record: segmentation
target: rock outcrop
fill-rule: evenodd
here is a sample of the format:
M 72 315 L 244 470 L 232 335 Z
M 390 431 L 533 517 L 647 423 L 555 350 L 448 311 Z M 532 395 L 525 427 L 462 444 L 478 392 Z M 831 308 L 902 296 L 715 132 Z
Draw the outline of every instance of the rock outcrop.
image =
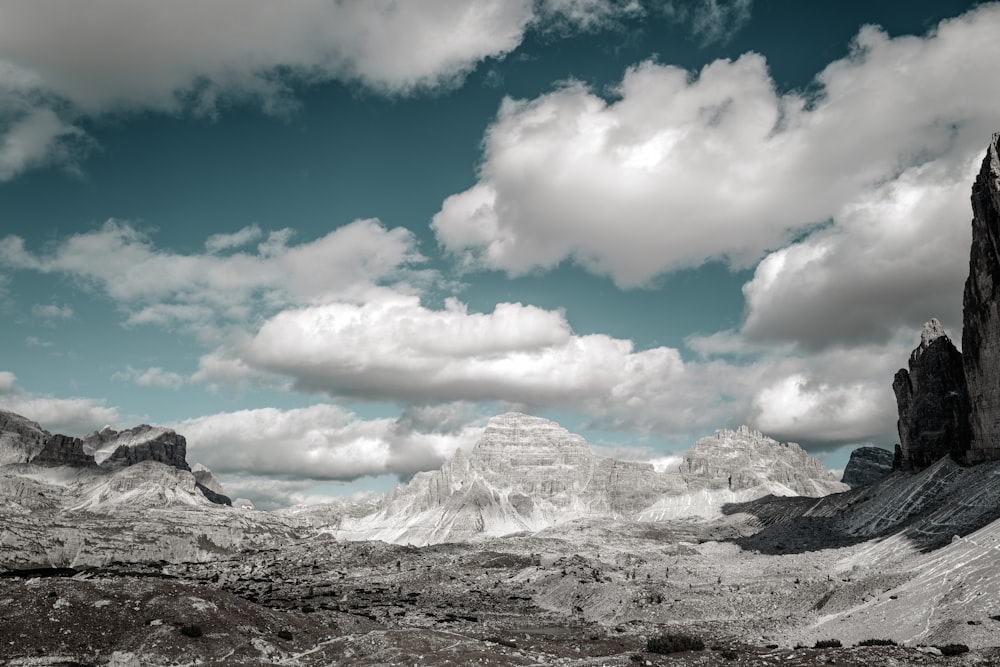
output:
M 41 452 L 30 461 L 35 465 L 56 466 L 66 465 L 81 468 L 96 465 L 93 455 L 85 451 L 83 439 L 57 434 L 49 438 Z
M 893 382 L 899 415 L 898 424 L 901 452 L 901 468 L 908 470 L 919 470 L 927 467 L 949 453 L 955 461 L 964 461 L 971 439 L 969 424 L 969 402 L 962 356 L 948 337 L 937 320 L 933 318 L 923 326 L 920 343 L 912 352 L 909 361 L 909 369 L 898 370 Z
M 155 461 L 186 471 L 190 470 L 186 457 L 186 439 L 172 430 L 143 424 L 139 426 L 119 432 L 107 427 L 86 437 L 83 442 L 84 449 L 94 457 L 95 462 L 104 467 L 116 467 L 129 466 L 146 461 Z
M 6 465 L 30 462 L 44 447 L 50 436 L 38 423 L 31 421 L 20 415 L 0 409 L 0 465 Z
M 973 220 L 969 275 L 965 285 L 963 308 L 963 338 L 964 369 L 971 408 L 970 414 L 971 446 L 967 457 L 969 463 L 1000 459 L 1000 135 L 994 133 L 972 192 Z
M 408 485 L 389 493 L 371 515 L 341 518 L 335 532 L 344 539 L 372 539 L 420 545 L 541 529 L 578 518 L 617 517 L 638 520 L 718 516 L 724 504 L 769 494 L 818 496 L 846 489 L 796 445 L 781 444 L 745 427 L 735 431 L 720 431 L 694 445 L 681 468 L 659 473 L 650 463 L 623 461 L 595 456 L 583 438 L 550 421 L 518 413 L 508 413 L 491 419 L 477 445 L 468 453 L 461 450 L 438 470 L 416 474 Z
M 853 488 L 857 488 L 871 484 L 883 478 L 891 472 L 893 467 L 894 452 L 877 447 L 867 446 L 858 448 L 852 451 L 849 461 L 844 471 L 841 482 Z

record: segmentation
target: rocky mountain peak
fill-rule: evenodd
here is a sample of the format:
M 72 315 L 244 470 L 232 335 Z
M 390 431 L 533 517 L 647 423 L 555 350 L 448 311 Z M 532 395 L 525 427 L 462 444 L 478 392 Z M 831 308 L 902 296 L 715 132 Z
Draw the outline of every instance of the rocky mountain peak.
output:
M 679 471 L 690 488 L 741 490 L 759 487 L 765 488 L 776 495 L 793 495 L 816 496 L 846 490 L 846 486 L 836 481 L 818 460 L 811 458 L 797 443 L 781 443 L 743 424 L 735 430 L 717 429 L 712 436 L 700 439 L 685 453 Z
M 509 412 L 490 419 L 481 437 L 470 453 L 469 458 L 474 467 L 500 472 L 508 467 L 534 469 L 540 466 L 563 465 L 576 465 L 589 462 L 594 456 L 583 438 L 570 432 L 553 421 L 516 412 Z
M 944 328 L 936 318 L 933 318 L 923 325 L 921 333 L 921 342 L 917 350 L 921 350 L 925 349 L 934 341 L 942 337 L 947 337 Z

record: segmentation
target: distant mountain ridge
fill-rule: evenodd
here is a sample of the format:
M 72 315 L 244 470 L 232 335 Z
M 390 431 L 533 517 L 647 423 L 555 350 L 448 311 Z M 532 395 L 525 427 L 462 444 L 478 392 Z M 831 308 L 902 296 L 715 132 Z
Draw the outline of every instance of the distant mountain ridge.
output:
M 583 439 L 551 421 L 519 413 L 507 413 L 490 419 L 482 437 L 469 453 L 460 450 L 438 470 L 416 474 L 407 486 L 395 489 L 367 516 L 341 518 L 335 534 L 346 539 L 372 539 L 420 545 L 539 530 L 568 520 L 606 516 L 645 520 L 698 516 L 706 518 L 718 516 L 724 503 L 750 500 L 767 494 L 819 496 L 848 489 L 795 444 L 782 444 L 744 426 L 735 431 L 721 430 L 695 444 L 677 469 L 659 473 L 650 463 L 616 460 L 595 455 Z
M 96 485 L 104 484 L 101 474 L 113 473 L 145 462 L 158 463 L 190 475 L 191 469 L 186 459 L 186 439 L 171 429 L 143 424 L 120 432 L 108 427 L 81 438 L 49 433 L 37 423 L 12 412 L 0 410 L 0 465 L 27 465 L 48 468 L 66 467 L 80 471 L 89 471 Z M 230 504 L 230 499 L 222 493 L 217 481 L 206 471 L 199 471 L 188 480 L 188 476 L 178 475 L 149 466 L 143 466 L 151 486 L 164 483 L 183 488 L 189 486 L 196 497 L 188 501 L 183 492 L 166 494 L 154 493 L 155 497 L 170 497 L 187 504 L 198 502 L 202 498 L 216 504 Z M 118 502 L 113 493 L 106 489 L 100 496 L 107 502 Z M 135 470 L 125 476 L 133 480 L 133 486 L 142 478 Z

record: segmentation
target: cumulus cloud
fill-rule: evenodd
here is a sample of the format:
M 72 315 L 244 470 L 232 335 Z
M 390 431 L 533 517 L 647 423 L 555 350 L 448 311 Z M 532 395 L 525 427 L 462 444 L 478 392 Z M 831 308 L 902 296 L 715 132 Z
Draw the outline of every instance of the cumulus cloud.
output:
M 751 342 L 788 341 L 812 349 L 840 343 L 860 343 L 889 339 L 900 325 L 918 332 L 922 323 L 935 316 L 953 331 L 961 332 L 963 284 L 968 273 L 970 235 L 968 194 L 981 160 L 979 154 L 957 169 L 940 160 L 905 170 L 901 175 L 842 208 L 836 224 L 768 255 L 756 268 L 753 279 L 743 287 L 748 309 L 742 331 Z
M 95 144 L 81 129 L 80 120 L 105 114 L 148 110 L 214 115 L 230 103 L 254 103 L 268 113 L 283 114 L 296 107 L 295 88 L 334 80 L 357 83 L 387 96 L 456 87 L 481 60 L 503 57 L 519 45 L 528 29 L 593 30 L 611 25 L 620 16 L 642 11 L 638 0 L 450 0 L 339 2 L 308 0 L 278 7 L 265 0 L 220 0 L 209 3 L 187 0 L 165 3 L 148 0 L 109 0 L 86 6 L 72 0 L 12 0 L 0 6 L 0 183 L 29 168 L 56 162 L 72 167 Z
M 128 323 L 161 325 L 211 322 L 217 319 L 241 321 L 250 315 L 254 308 L 275 309 L 284 305 L 316 302 L 333 298 L 356 299 L 377 298 L 380 283 L 421 278 L 410 266 L 424 261 L 416 250 L 413 234 L 404 228 L 386 229 L 376 220 L 356 220 L 312 241 L 293 245 L 291 229 L 273 231 L 251 252 L 182 254 L 156 248 L 149 236 L 128 223 L 110 219 L 98 229 L 70 236 L 47 251 L 35 253 L 25 247 L 23 239 L 14 235 L 0 239 L 0 265 L 8 269 L 67 275 L 105 294 L 129 310 Z M 208 243 L 216 251 L 240 241 L 247 243 L 256 232 L 249 228 L 228 237 L 210 237 Z M 39 306 L 39 315 L 55 316 L 56 306 Z
M 217 473 L 242 473 L 315 480 L 353 480 L 360 477 L 390 474 L 406 479 L 416 472 L 438 467 L 460 447 L 469 447 L 477 440 L 483 428 L 466 425 L 443 433 L 433 428 L 417 430 L 392 418 L 365 420 L 336 405 L 320 404 L 305 408 L 286 410 L 268 408 L 210 415 L 181 422 L 174 427 L 186 436 L 191 458 L 203 463 Z
M 450 434 L 468 423 L 471 403 L 498 402 L 521 410 L 570 409 L 589 416 L 584 428 L 598 428 L 654 435 L 675 439 L 706 433 L 721 425 L 764 424 L 779 436 L 823 448 L 855 438 L 883 438 L 891 432 L 895 414 L 889 380 L 914 344 L 904 331 L 887 344 L 806 354 L 787 347 L 765 348 L 735 363 L 711 354 L 686 362 L 677 349 L 666 347 L 636 350 L 631 341 L 600 335 L 576 335 L 562 313 L 519 304 L 499 304 L 492 313 L 469 313 L 464 305 L 452 299 L 444 310 L 434 310 L 421 305 L 416 297 L 400 297 L 394 300 L 365 304 L 336 303 L 283 311 L 264 322 L 256 333 L 202 356 L 196 380 L 221 386 L 285 380 L 294 390 L 349 400 L 393 401 L 408 406 L 395 427 L 420 432 L 432 424 Z M 824 405 L 806 416 L 806 406 Z
M 139 369 L 128 366 L 126 370 L 117 372 L 112 375 L 112 379 L 122 381 L 129 381 L 139 386 L 153 388 L 177 390 L 185 383 L 184 377 L 177 373 L 165 370 L 159 367 L 151 367 L 144 369 Z
M 0 371 L 0 408 L 19 414 L 39 423 L 43 428 L 52 432 L 81 436 L 107 425 L 115 425 L 120 417 L 116 407 L 107 407 L 104 400 L 77 397 L 63 398 L 34 394 L 26 391 L 18 385 L 15 374 L 7 371 Z
M 937 305 L 954 289 L 955 270 L 946 265 L 967 236 L 967 193 L 956 186 L 993 131 L 1000 91 L 982 87 L 1000 53 L 1000 44 L 993 37 L 1000 28 L 1000 6 L 994 3 L 942 23 L 925 37 L 890 37 L 871 25 L 858 32 L 849 56 L 831 64 L 817 76 L 814 95 L 778 92 L 762 57 L 751 52 L 735 60 L 718 60 L 696 73 L 648 61 L 629 69 L 611 102 L 575 82 L 532 100 L 505 100 L 487 132 L 478 183 L 446 199 L 432 223 L 439 242 L 470 268 L 493 268 L 515 275 L 554 267 L 567 258 L 626 287 L 648 285 L 663 273 L 721 258 L 742 268 L 812 232 L 821 235 L 803 245 L 799 265 L 815 262 L 825 242 L 824 257 L 845 259 L 851 249 L 864 247 L 871 267 L 853 279 L 853 293 L 861 297 L 849 321 L 858 321 L 879 295 L 891 314 L 890 325 L 911 324 L 915 316 L 899 304 L 909 299 Z M 930 230 L 930 216 L 908 204 L 907 197 L 944 175 L 943 186 L 925 194 L 923 204 L 945 216 Z M 875 258 L 887 258 L 901 283 L 915 277 L 909 287 L 893 291 L 874 284 L 885 279 Z M 947 242 L 923 279 L 928 250 L 920 231 Z M 811 282 L 816 303 L 822 303 L 835 284 Z M 783 338 L 751 322 L 747 333 Z M 907 215 L 917 213 L 917 229 L 906 230 Z M 861 236 L 862 220 L 879 228 Z M 801 281 L 804 272 L 788 272 L 781 277 Z M 863 210 L 882 199 L 881 211 Z M 774 272 L 776 259 L 762 268 Z

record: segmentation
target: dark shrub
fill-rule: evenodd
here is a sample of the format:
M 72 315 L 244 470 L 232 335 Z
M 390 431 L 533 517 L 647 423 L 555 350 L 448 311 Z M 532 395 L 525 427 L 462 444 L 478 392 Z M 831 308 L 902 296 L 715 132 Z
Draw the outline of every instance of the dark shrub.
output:
M 943 656 L 956 656 L 967 652 L 970 650 L 967 645 L 954 643 L 951 644 L 936 646 L 941 652 Z
M 284 640 L 289 640 L 289 641 L 293 639 L 293 635 L 290 631 L 286 630 L 281 630 L 276 633 L 278 637 Z
M 720 654 L 725 660 L 730 661 L 736 660 L 738 658 L 738 654 L 732 650 L 723 650 Z
M 842 643 L 836 639 L 829 639 L 827 640 L 820 640 L 815 643 L 814 648 L 819 649 L 839 648 L 842 647 Z
M 857 645 L 862 647 L 869 646 L 896 646 L 897 644 L 894 640 L 888 639 L 880 639 L 872 638 L 860 641 Z
M 203 636 L 203 632 L 200 626 L 195 624 L 189 624 L 181 626 L 180 631 L 185 636 L 193 638 L 197 638 Z
M 648 639 L 646 648 L 647 652 L 652 653 L 665 654 L 684 651 L 700 651 L 705 648 L 704 643 L 700 638 L 677 634 L 666 634 Z

